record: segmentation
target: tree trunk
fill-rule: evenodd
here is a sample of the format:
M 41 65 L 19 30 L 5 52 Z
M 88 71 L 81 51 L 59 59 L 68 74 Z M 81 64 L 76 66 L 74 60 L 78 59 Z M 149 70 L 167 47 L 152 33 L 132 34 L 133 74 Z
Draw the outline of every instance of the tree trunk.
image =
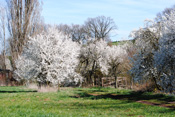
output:
M 101 86 L 103 87 L 104 86 L 103 82 L 103 78 L 101 78 L 101 84 L 102 82 Z
M 95 85 L 95 79 L 93 75 L 92 80 L 92 84 L 94 88 Z
M 4 56 L 4 69 L 6 69 L 6 45 L 5 32 L 5 26 L 4 25 L 6 24 L 3 24 L 3 30 L 4 42 L 4 54 L 3 52 Z
M 39 0 L 6 0 L 7 6 L 8 25 L 8 29 L 11 37 L 10 47 L 12 59 L 12 66 L 14 71 L 16 69 L 15 62 L 15 61 L 22 52 L 25 44 L 28 40 L 28 36 L 33 36 L 33 35 L 36 31 L 31 29 L 38 27 L 34 24 L 36 23 L 39 24 L 38 20 L 34 20 L 40 18 L 40 14 L 39 10 L 40 7 Z
M 115 75 L 115 88 L 118 88 L 117 83 L 117 77 Z
M 152 75 L 154 83 L 157 89 L 160 90 L 161 90 L 157 84 L 156 78 L 153 76 Z
M 58 81 L 58 91 L 60 91 L 60 83 Z
M 38 85 L 38 89 L 41 89 L 41 83 L 39 81 Z

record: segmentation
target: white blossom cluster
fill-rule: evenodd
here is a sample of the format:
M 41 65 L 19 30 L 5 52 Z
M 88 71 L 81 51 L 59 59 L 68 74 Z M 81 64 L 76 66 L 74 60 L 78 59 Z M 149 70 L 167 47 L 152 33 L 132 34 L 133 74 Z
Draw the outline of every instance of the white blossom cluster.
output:
M 80 54 L 81 53 L 84 57 L 84 58 L 88 59 L 90 63 L 89 64 L 90 68 L 92 68 L 93 64 L 94 61 L 97 68 L 98 67 L 102 73 L 107 74 L 109 73 L 109 70 L 111 66 L 110 63 L 115 60 L 116 62 L 116 64 L 122 62 L 123 58 L 127 53 L 126 52 L 126 48 L 123 48 L 125 47 L 119 45 L 117 46 L 108 46 L 107 42 L 103 40 L 98 40 L 100 41 L 96 41 L 87 45 L 88 46 L 82 47 Z
M 54 85 L 57 85 L 63 83 L 76 82 L 74 83 L 82 82 L 82 78 L 79 74 L 74 71 L 76 67 L 79 62 L 78 58 L 80 50 L 80 46 L 78 43 L 74 42 L 70 39 L 66 39 L 63 37 L 65 36 L 60 33 L 54 28 L 50 28 L 47 32 L 40 34 L 33 38 L 30 38 L 29 42 L 27 43 L 23 53 L 16 62 L 16 68 L 17 68 L 15 72 L 18 77 L 18 80 L 23 79 L 30 80 L 28 79 L 33 79 L 39 82 L 50 82 Z
M 15 71 L 17 80 L 25 80 L 27 81 L 32 80 L 36 81 L 40 83 L 46 83 L 48 82 L 54 85 L 63 84 L 66 86 L 72 83 L 76 84 L 77 83 L 81 83 L 83 80 L 82 76 L 77 72 L 78 65 L 80 64 L 80 59 L 83 57 L 85 61 L 88 60 L 88 69 L 84 69 L 87 74 L 90 71 L 100 70 L 104 74 L 109 75 L 109 69 L 112 69 L 112 67 L 117 66 L 123 61 L 123 57 L 127 55 L 125 46 L 108 46 L 107 42 L 103 40 L 97 40 L 89 42 L 85 45 L 81 45 L 77 43 L 72 41 L 71 39 L 65 38 L 63 34 L 58 33 L 57 29 L 53 28 L 49 28 L 49 30 L 30 39 L 26 45 L 22 54 L 16 62 L 16 69 Z
M 163 19 L 162 28 L 162 36 L 159 41 L 160 48 L 159 51 L 155 52 L 155 65 L 157 68 L 158 72 L 162 73 L 161 74 L 159 83 L 166 92 L 171 92 L 175 91 L 175 9 L 172 9 L 170 13 L 165 15 L 162 19 Z
M 173 93 L 175 93 L 175 7 L 168 12 L 161 16 L 161 21 L 157 22 L 156 19 L 152 24 L 145 28 L 139 29 L 138 31 L 134 31 L 131 35 L 135 37 L 136 41 L 135 41 L 137 48 L 138 46 L 137 52 L 134 57 L 133 60 L 133 66 L 130 73 L 134 74 L 134 78 L 136 81 L 140 80 L 149 79 L 151 78 L 158 87 L 162 90 L 166 92 Z

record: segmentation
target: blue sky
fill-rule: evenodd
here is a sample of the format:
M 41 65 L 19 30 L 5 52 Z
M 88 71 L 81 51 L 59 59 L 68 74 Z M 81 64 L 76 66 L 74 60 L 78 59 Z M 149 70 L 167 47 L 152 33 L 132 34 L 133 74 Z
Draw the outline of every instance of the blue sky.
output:
M 117 34 L 116 36 L 112 37 L 113 42 L 114 41 L 118 40 L 127 39 L 129 34 L 133 29 L 137 29 L 144 26 L 144 20 L 147 19 L 153 19 L 156 15 L 159 12 L 163 11 L 166 7 L 171 7 L 175 4 L 175 0 L 43 0 L 43 5 L 42 16 L 44 17 L 45 23 L 54 24 L 61 24 L 59 23 L 68 24 L 83 24 L 86 19 L 90 17 L 92 18 L 95 17 L 103 15 L 107 17 L 111 17 L 115 22 L 118 27 Z
M 167 7 L 171 7 L 175 4 L 175 0 L 42 0 L 43 2 L 43 6 L 42 15 L 44 18 L 45 23 L 52 24 L 61 24 L 59 23 L 68 24 L 83 24 L 86 19 L 90 17 L 92 18 L 95 17 L 103 15 L 107 17 L 111 17 L 115 22 L 118 27 L 117 34 L 116 36 L 112 37 L 112 40 L 115 41 L 119 40 L 128 39 L 129 34 L 133 29 L 137 29 L 144 26 L 144 20 L 147 19 L 153 19 L 156 15 L 158 13 L 162 11 Z M 0 4 L 4 4 L 6 0 L 0 0 Z M 0 46 L 0 53 L 2 49 L 1 43 Z

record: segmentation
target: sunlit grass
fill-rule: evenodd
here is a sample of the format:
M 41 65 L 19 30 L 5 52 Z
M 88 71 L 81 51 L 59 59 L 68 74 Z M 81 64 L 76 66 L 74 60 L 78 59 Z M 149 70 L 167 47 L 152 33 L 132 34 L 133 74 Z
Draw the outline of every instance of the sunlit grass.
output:
M 32 117 L 40 116 L 44 117 L 47 116 L 59 116 L 61 117 L 66 116 L 71 116 L 75 117 L 80 116 L 97 116 L 102 117 L 109 116 L 107 117 L 126 116 L 154 116 L 152 117 L 159 116 L 171 116 L 173 117 L 175 113 L 173 109 L 166 108 L 162 107 L 154 106 L 147 105 L 136 102 L 137 98 L 137 93 L 133 93 L 129 90 L 119 90 L 111 88 L 69 88 L 55 92 L 46 93 L 32 92 L 32 90 L 24 89 L 24 87 L 0 87 L 0 116 L 18 117 L 21 116 L 34 116 Z M 146 99 L 151 98 L 148 100 L 157 101 L 153 94 L 147 93 L 149 94 L 138 94 L 138 99 Z M 165 95 L 161 97 L 156 97 L 161 100 L 166 97 Z M 124 96 L 118 99 L 117 95 Z M 148 98 L 142 98 L 146 96 Z M 130 98 L 129 96 L 134 97 Z

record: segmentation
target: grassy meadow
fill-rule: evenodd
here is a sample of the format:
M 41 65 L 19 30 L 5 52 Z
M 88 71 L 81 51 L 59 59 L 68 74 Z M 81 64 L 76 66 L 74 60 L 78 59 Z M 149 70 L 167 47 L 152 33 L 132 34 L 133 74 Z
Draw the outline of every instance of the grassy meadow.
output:
M 161 94 L 157 94 L 138 92 L 134 92 L 130 90 L 122 90 L 110 88 L 62 88 L 57 92 L 46 92 L 44 93 L 22 87 L 0 87 L 0 117 L 20 117 L 18 116 L 42 117 L 88 117 L 86 116 L 93 117 L 123 117 L 127 116 L 140 117 L 171 117 L 175 116 L 174 105 L 175 98 Z

